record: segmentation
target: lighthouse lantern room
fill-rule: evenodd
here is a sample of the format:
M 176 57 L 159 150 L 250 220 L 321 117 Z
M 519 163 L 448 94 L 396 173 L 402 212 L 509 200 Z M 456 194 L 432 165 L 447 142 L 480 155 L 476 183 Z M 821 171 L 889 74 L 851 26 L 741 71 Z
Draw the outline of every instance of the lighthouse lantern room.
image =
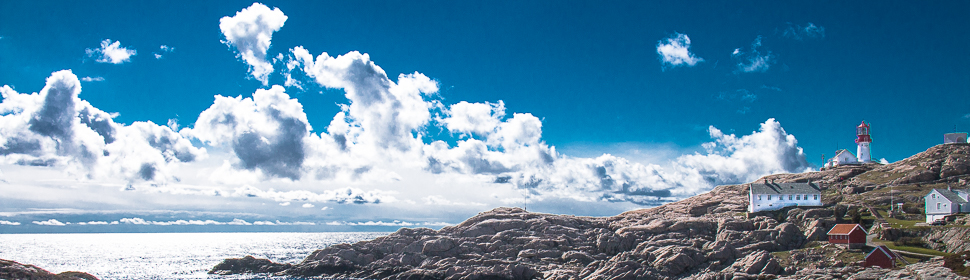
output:
M 872 162 L 871 158 L 870 149 L 870 145 L 872 141 L 870 135 L 870 125 L 863 121 L 857 128 L 857 138 L 855 141 L 857 144 L 857 158 L 859 162 L 863 163 L 867 163 Z

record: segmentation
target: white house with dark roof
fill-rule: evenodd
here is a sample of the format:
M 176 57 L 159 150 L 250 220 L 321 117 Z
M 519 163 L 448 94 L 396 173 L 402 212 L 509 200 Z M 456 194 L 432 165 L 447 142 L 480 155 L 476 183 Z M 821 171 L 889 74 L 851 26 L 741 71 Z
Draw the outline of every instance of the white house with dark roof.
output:
M 837 151 L 836 150 L 836 155 L 832 158 L 828 160 L 829 161 L 823 166 L 827 168 L 838 166 L 840 165 L 853 164 L 858 164 L 860 163 L 857 158 L 853 153 L 846 149 L 842 149 Z
M 929 223 L 957 213 L 966 213 L 970 212 L 970 192 L 966 189 L 933 189 L 924 197 L 925 205 L 926 222 Z
M 770 211 L 779 209 L 790 206 L 822 206 L 820 187 L 815 183 L 810 182 L 806 183 L 780 183 L 768 182 L 767 180 L 763 183 L 751 183 L 749 186 L 749 203 L 748 212 L 752 213 L 763 211 Z

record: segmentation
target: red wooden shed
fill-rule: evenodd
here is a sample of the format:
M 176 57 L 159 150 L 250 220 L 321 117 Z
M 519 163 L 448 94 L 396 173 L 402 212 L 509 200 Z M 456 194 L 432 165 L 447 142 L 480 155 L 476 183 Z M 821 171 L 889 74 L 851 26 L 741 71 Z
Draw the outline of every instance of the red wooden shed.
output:
M 897 260 L 898 256 L 887 247 L 885 246 L 878 246 L 871 252 L 866 256 L 864 266 L 867 267 L 874 266 L 878 266 L 884 268 L 894 268 Z
M 836 244 L 846 244 L 850 248 L 862 248 L 866 243 L 866 238 L 867 232 L 858 224 L 836 224 L 828 233 L 829 243 Z

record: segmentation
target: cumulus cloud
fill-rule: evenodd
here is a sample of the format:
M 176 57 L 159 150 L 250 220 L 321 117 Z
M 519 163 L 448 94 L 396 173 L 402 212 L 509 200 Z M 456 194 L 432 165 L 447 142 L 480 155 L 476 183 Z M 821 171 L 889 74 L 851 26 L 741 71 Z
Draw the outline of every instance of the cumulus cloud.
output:
M 796 25 L 789 22 L 787 24 L 787 28 L 783 31 L 782 35 L 787 38 L 798 40 L 809 39 L 819 39 L 825 37 L 825 28 L 821 26 L 818 26 L 813 23 L 809 22 L 806 26 Z
M 81 222 L 75 223 L 78 225 L 109 225 L 109 223 L 105 221 L 91 221 L 89 222 Z M 113 223 L 116 224 L 117 224 L 117 222 Z
M 297 62 L 303 72 L 320 85 L 328 88 L 343 89 L 350 103 L 341 107 L 341 111 L 334 118 L 327 130 L 331 136 L 343 147 L 362 145 L 368 149 L 382 151 L 386 150 L 407 151 L 418 150 L 423 144 L 418 133 L 420 128 L 428 124 L 431 118 L 430 110 L 435 107 L 435 102 L 424 101 L 424 97 L 437 93 L 439 85 L 423 74 L 417 73 L 399 75 L 396 83 L 388 78 L 383 69 L 370 60 L 369 55 L 354 51 L 334 58 L 323 52 L 315 58 L 303 47 L 291 48 L 291 60 Z
M 775 56 L 769 51 L 762 50 L 762 36 L 759 36 L 752 42 L 750 50 L 745 51 L 740 48 L 736 49 L 732 52 L 732 57 L 738 61 L 737 67 L 737 71 L 746 73 L 757 72 L 764 72 L 768 70 L 771 65 L 775 63 Z
M 104 78 L 99 76 L 95 77 L 91 77 L 87 76 L 82 78 L 81 77 L 81 81 L 88 82 L 98 82 L 106 80 Z
M 690 52 L 691 40 L 686 34 L 676 33 L 675 34 L 658 42 L 656 49 L 660 59 L 664 66 L 675 67 L 685 65 L 689 67 L 705 60 Z
M 121 177 L 130 181 L 140 180 L 162 182 L 174 179 L 171 171 L 177 163 L 190 162 L 205 155 L 205 150 L 195 147 L 187 140 L 167 127 L 156 125 L 150 122 L 135 122 L 130 125 L 117 124 L 112 120 L 115 115 L 104 112 L 79 98 L 81 87 L 80 81 L 69 69 L 53 73 L 47 80 L 47 84 L 39 93 L 27 94 L 18 93 L 7 86 L 0 88 L 4 99 L 0 106 L 0 160 L 13 164 L 37 166 L 63 166 L 69 172 L 89 178 Z
M 776 120 L 770 119 L 761 124 L 759 130 L 740 137 L 730 134 L 725 134 L 720 130 L 712 126 L 708 129 L 710 135 L 715 141 L 703 144 L 707 154 L 686 155 L 676 159 L 679 165 L 701 176 L 713 185 L 751 182 L 764 175 L 778 173 L 795 173 L 812 171 L 812 167 L 807 161 L 802 149 L 798 145 L 796 138 L 786 132 Z
M 133 49 L 129 49 L 122 47 L 120 41 L 113 41 L 110 39 L 106 39 L 101 42 L 101 48 L 87 49 L 85 51 L 88 57 L 94 58 L 97 62 L 102 63 L 121 64 L 130 61 L 130 57 L 136 55 L 137 51 Z
M 307 202 L 315 202 L 320 203 L 333 202 L 343 204 L 349 203 L 358 204 L 376 204 L 384 202 L 392 202 L 397 200 L 387 192 L 378 190 L 370 191 L 365 191 L 353 188 L 347 188 L 332 190 L 326 190 L 320 193 L 302 190 L 292 191 L 278 191 L 271 189 L 264 191 L 252 186 L 245 186 L 236 189 L 229 195 L 235 197 L 250 197 L 268 199 L 280 202 L 282 206 L 288 206 L 290 201 Z
M 316 207 L 314 205 L 309 203 L 306 203 L 301 206 L 304 208 L 312 208 Z
M 55 219 L 50 219 L 46 221 L 33 221 L 32 223 L 37 224 L 35 225 L 52 226 L 65 226 L 66 224 Z
M 239 56 L 250 66 L 250 74 L 265 85 L 268 85 L 268 77 L 274 70 L 272 63 L 266 60 L 267 52 L 270 47 L 273 33 L 281 29 L 288 17 L 278 8 L 271 9 L 260 3 L 254 3 L 253 5 L 238 12 L 232 17 L 227 16 L 220 19 L 220 28 L 225 38 L 223 42 L 236 48 Z
M 14 226 L 21 225 L 21 223 L 17 222 L 13 222 L 4 220 L 0 220 L 0 225 L 9 225 Z
M 311 129 L 301 103 L 289 97 L 281 86 L 274 86 L 268 90 L 258 89 L 251 98 L 216 96 L 214 104 L 201 113 L 192 129 L 185 129 L 182 133 L 196 138 L 210 145 L 226 147 L 232 151 L 238 160 L 235 164 L 237 168 L 256 171 L 271 177 L 288 178 L 294 180 L 300 179 L 304 172 L 304 163 L 308 149 L 307 144 Z

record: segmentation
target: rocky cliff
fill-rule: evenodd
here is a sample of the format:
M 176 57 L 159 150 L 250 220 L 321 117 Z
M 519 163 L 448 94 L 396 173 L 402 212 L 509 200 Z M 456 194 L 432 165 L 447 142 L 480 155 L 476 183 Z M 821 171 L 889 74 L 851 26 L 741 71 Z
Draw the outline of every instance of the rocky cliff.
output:
M 279 264 L 253 258 L 227 259 L 209 272 L 214 274 L 267 273 L 278 275 L 381 279 L 736 279 L 784 277 L 792 279 L 839 278 L 873 279 L 882 278 L 956 279 L 960 277 L 942 265 L 939 259 L 910 265 L 901 270 L 884 270 L 860 267 L 858 261 L 866 253 L 818 243 L 831 225 L 842 221 L 847 213 L 857 213 L 875 205 L 884 205 L 891 201 L 918 204 L 929 189 L 948 185 L 965 187 L 970 174 L 969 145 L 939 145 L 905 160 L 887 165 L 873 164 L 841 167 L 817 172 L 772 175 L 762 179 L 790 182 L 821 182 L 825 207 L 810 209 L 789 209 L 749 218 L 745 214 L 747 199 L 747 185 L 718 186 L 710 192 L 658 207 L 627 212 L 613 217 L 598 218 L 532 213 L 516 208 L 499 208 L 479 214 L 457 225 L 437 230 L 404 228 L 387 236 L 353 244 L 340 244 L 316 251 L 299 264 Z M 948 239 L 967 236 L 966 229 L 956 228 L 945 232 L 930 230 L 922 236 L 948 245 L 951 252 L 968 245 Z

